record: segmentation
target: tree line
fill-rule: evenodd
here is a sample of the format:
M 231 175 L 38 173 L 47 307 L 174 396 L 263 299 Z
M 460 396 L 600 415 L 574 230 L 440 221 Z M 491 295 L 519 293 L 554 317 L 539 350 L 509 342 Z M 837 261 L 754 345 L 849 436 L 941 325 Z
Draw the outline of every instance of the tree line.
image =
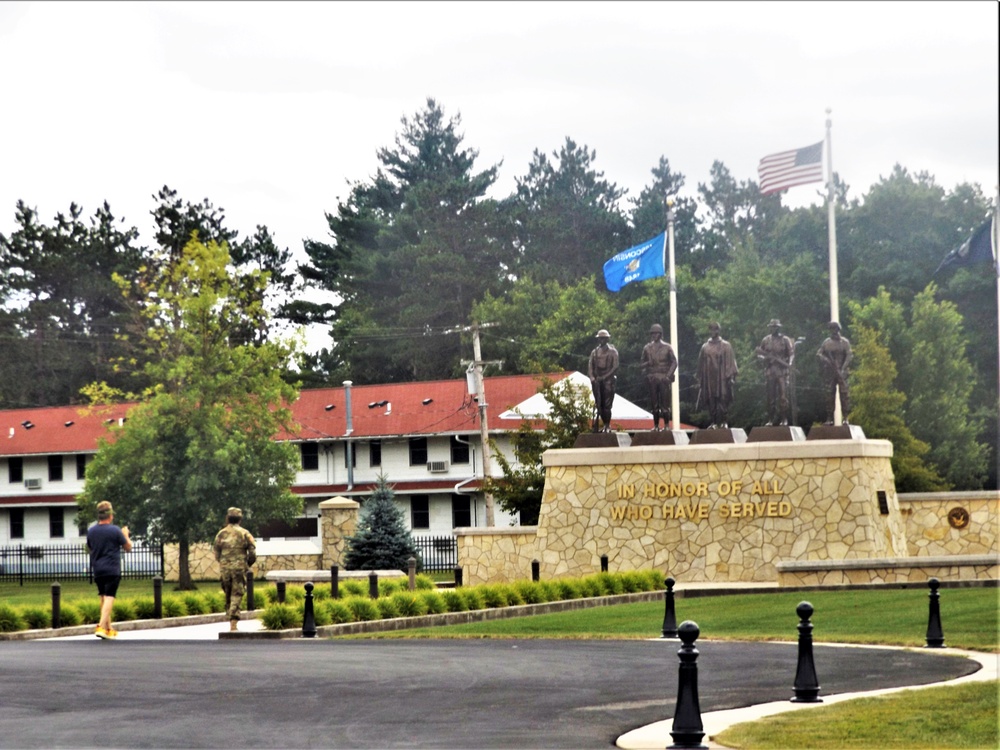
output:
M 206 201 L 188 203 L 166 186 L 153 196 L 155 247 L 140 246 L 137 231 L 114 217 L 107 203 L 87 220 L 76 204 L 46 225 L 24 201 L 17 202 L 15 231 L 0 238 L 0 371 L 0 407 L 78 403 L 82 386 L 96 381 L 133 389 L 143 353 L 130 349 L 128 298 L 113 282 L 115 275 L 136 283 L 157 264 L 170 263 L 196 231 L 200 242 L 225 244 L 235 279 L 263 270 L 270 279 L 265 290 L 246 289 L 274 311 L 273 328 L 328 323 L 331 343 L 317 354 L 298 354 L 288 365 L 285 378 L 304 387 L 461 377 L 472 343 L 453 331 L 472 322 L 495 324 L 481 329 L 484 359 L 502 361 L 504 374 L 584 370 L 598 328 L 608 328 L 621 355 L 618 393 L 643 406 L 647 397 L 637 362 L 651 323 L 669 324 L 669 290 L 666 278 L 631 284 L 615 295 L 606 290 L 600 268 L 613 254 L 665 231 L 665 196 L 674 196 L 681 420 L 704 427 L 706 415 L 696 410 L 695 362 L 710 322 L 717 321 L 736 352 L 741 372 L 729 424 L 748 427 L 766 422 L 763 374 L 753 354 L 770 318 L 779 318 L 791 339 L 805 338 L 797 349 L 793 395 L 797 423 L 806 426 L 824 419 L 817 357 L 829 318 L 827 207 L 787 208 L 779 193 L 762 197 L 754 180 L 739 180 L 719 161 L 692 197 L 678 197 L 686 182 L 662 155 L 639 194 L 632 197 L 599 171 L 596 150 L 568 138 L 551 152 L 536 149 L 510 195 L 494 196 L 502 163 L 482 166 L 461 131 L 461 119 L 430 98 L 416 113 L 402 118 L 393 144 L 377 150 L 374 176 L 351 183 L 349 193 L 327 212 L 328 238 L 302 240 L 306 261 L 295 267 L 263 223 L 245 240 L 226 224 L 224 211 Z M 903 490 L 996 487 L 998 343 L 995 279 L 987 265 L 934 275 L 941 258 L 982 224 L 993 204 L 978 185 L 938 186 L 931 175 L 897 166 L 857 198 L 835 174 L 840 304 L 843 330 L 854 346 L 851 417 L 869 436 L 893 439 L 898 486 Z M 232 335 L 241 344 L 267 341 L 273 330 L 248 326 Z M 332 292 L 338 302 L 323 304 L 304 301 L 305 288 Z

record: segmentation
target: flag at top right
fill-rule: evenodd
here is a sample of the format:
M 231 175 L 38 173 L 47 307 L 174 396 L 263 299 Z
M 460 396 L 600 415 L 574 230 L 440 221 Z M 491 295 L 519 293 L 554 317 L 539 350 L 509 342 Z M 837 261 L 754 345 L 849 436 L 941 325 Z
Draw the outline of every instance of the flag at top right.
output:
M 763 157 L 760 161 L 758 167 L 761 194 L 766 195 L 799 185 L 822 181 L 822 153 L 823 141 L 809 146 L 793 150 L 776 153 Z

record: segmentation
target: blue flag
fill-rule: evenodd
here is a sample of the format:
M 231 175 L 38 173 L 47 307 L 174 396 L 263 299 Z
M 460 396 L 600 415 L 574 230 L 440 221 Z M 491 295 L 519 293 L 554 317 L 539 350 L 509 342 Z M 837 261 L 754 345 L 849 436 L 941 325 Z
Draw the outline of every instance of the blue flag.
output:
M 976 229 L 972 236 L 960 246 L 950 251 L 944 258 L 935 272 L 935 275 L 943 270 L 950 268 L 971 266 L 980 263 L 994 263 L 995 258 L 993 247 L 993 223 L 994 219 L 990 219 Z
M 657 237 L 618 253 L 606 262 L 603 267 L 606 284 L 609 291 L 617 292 L 626 285 L 634 281 L 640 281 L 665 275 L 664 260 L 664 233 Z

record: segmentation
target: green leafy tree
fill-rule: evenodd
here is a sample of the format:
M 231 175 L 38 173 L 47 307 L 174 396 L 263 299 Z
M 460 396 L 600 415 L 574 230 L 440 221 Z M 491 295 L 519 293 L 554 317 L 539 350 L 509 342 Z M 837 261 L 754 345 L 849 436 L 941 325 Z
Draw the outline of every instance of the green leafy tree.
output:
M 522 525 L 537 525 L 544 486 L 545 474 L 541 456 L 547 449 L 572 448 L 578 436 L 589 429 L 594 406 L 590 390 L 585 387 L 577 387 L 566 379 L 557 383 L 542 377 L 538 391 L 551 406 L 541 431 L 530 421 L 523 421 L 513 436 L 513 461 L 494 446 L 494 456 L 502 471 L 502 477 L 488 478 L 486 484 L 500 508 L 509 513 L 518 514 Z
M 133 345 L 144 353 L 141 381 L 148 384 L 122 426 L 113 428 L 88 468 L 85 490 L 77 499 L 81 518 L 89 519 L 97 502 L 110 499 L 120 521 L 129 525 L 136 536 L 179 545 L 179 588 L 193 588 L 188 562 L 191 543 L 211 540 L 223 522 L 227 506 L 241 506 L 249 531 L 271 519 L 290 521 L 301 512 L 302 500 L 291 492 L 298 456 L 290 443 L 273 439 L 280 431 L 293 429 L 289 406 L 298 393 L 280 377 L 293 349 L 284 343 L 234 343 L 246 325 L 265 326 L 268 314 L 260 300 L 268 275 L 256 271 L 256 286 L 249 291 L 233 276 L 227 246 L 212 241 L 205 245 L 193 239 L 178 256 L 159 264 L 133 289 L 126 279 L 116 279 L 134 305 Z M 96 403 L 132 396 L 97 382 L 87 390 Z
M 407 570 L 409 557 L 420 558 L 411 534 L 406 525 L 403 513 L 394 502 L 394 492 L 385 475 L 379 475 L 375 489 L 369 498 L 363 503 L 356 534 L 346 538 L 347 546 L 344 558 L 345 570 Z
M 980 439 L 982 424 L 974 415 L 972 398 L 975 376 L 967 355 L 968 340 L 963 330 L 962 318 L 954 304 L 947 301 L 935 302 L 936 286 L 931 284 L 915 297 L 912 304 L 909 353 L 901 370 L 901 377 L 905 373 L 905 389 L 910 396 L 905 417 L 915 436 L 931 445 L 927 460 L 954 486 L 970 489 L 982 488 L 987 472 L 987 449 Z
M 945 490 L 949 485 L 923 460 L 930 448 L 928 444 L 914 437 L 903 419 L 903 411 L 906 395 L 895 387 L 896 367 L 887 347 L 881 340 L 878 330 L 857 322 L 854 327 L 854 365 L 850 376 L 852 408 L 850 414 L 851 421 L 861 426 L 867 438 L 889 440 L 893 446 L 892 466 L 897 490 L 901 492 L 921 492 Z

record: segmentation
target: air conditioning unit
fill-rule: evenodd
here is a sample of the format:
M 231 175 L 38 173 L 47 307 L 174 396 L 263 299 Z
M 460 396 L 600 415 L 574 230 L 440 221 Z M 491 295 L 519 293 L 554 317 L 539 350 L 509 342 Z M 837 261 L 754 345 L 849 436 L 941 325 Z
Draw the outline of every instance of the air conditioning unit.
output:
M 24 480 L 24 484 L 26 489 L 33 490 L 41 489 L 42 485 L 42 480 L 39 478 L 29 478 Z
M 432 461 L 427 464 L 427 468 L 429 472 L 434 473 L 444 473 L 448 471 L 449 466 L 447 461 Z

